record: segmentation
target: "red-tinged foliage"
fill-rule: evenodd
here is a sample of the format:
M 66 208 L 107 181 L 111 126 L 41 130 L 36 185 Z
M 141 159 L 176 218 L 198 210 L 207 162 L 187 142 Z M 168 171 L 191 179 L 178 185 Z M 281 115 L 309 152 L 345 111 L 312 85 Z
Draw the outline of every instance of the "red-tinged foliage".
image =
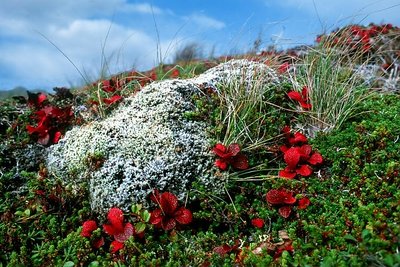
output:
M 234 245 L 231 246 L 227 244 L 225 244 L 221 246 L 215 247 L 213 250 L 213 252 L 218 254 L 221 256 L 223 256 L 229 253 L 233 253 L 232 252 L 236 254 L 236 258 L 237 260 L 242 250 L 240 248 L 240 244 L 239 240 L 236 240 Z
M 178 201 L 176 196 L 169 192 L 165 192 L 160 195 L 156 189 L 155 192 L 150 196 L 151 200 L 159 206 L 159 208 L 151 212 L 150 223 L 154 225 L 157 228 L 161 228 L 166 231 L 171 230 L 176 227 L 177 223 L 182 225 L 189 224 L 192 220 L 192 213 L 187 209 L 183 207 L 178 207 Z
M 277 248 L 277 250 L 276 250 L 274 255 L 274 259 L 278 259 L 282 254 L 284 251 L 293 252 L 294 250 L 293 246 L 291 242 L 290 241 L 287 245 L 286 243 L 282 246 Z
M 63 108 L 59 108 L 51 106 L 47 106 L 35 112 L 32 118 L 36 120 L 38 126 L 27 125 L 26 129 L 30 135 L 36 137 L 38 143 L 44 145 L 48 145 L 53 143 L 57 143 L 62 135 L 59 129 L 64 128 L 69 125 L 73 118 L 73 114 L 72 109 L 70 106 Z
M 266 199 L 269 204 L 274 205 L 290 204 L 294 204 L 296 202 L 296 198 L 294 197 L 293 196 L 293 192 L 288 191 L 284 189 L 276 190 L 278 189 L 271 189 L 266 195 Z
M 298 201 L 298 209 L 306 209 L 310 204 L 310 200 L 306 197 L 303 198 Z
M 101 85 L 102 90 L 108 93 L 112 93 L 116 91 L 116 87 L 113 80 L 109 79 L 111 80 L 106 80 L 102 81 L 102 87 Z
M 257 228 L 261 228 L 263 227 L 265 223 L 263 219 L 259 218 L 255 218 L 251 220 L 252 225 Z
M 122 99 L 122 96 L 118 95 L 115 95 L 109 98 L 106 98 L 102 99 L 105 104 L 110 105 L 115 103 Z
M 46 94 L 42 93 L 32 93 L 28 91 L 27 90 L 28 98 L 28 105 L 33 107 L 38 108 L 42 107 L 44 102 L 47 98 Z
M 111 244 L 110 248 L 111 253 L 115 254 L 117 251 L 121 250 L 124 246 L 124 244 L 118 241 L 114 240 Z
M 103 228 L 106 233 L 110 235 L 115 235 L 123 233 L 124 229 L 124 223 L 123 225 L 124 218 L 123 211 L 118 208 L 111 208 L 108 213 L 107 218 L 109 223 L 107 224 L 103 224 Z
M 230 164 L 234 169 L 236 169 L 243 170 L 248 168 L 249 167 L 248 160 L 246 156 L 240 152 L 241 150 L 239 144 L 235 143 L 231 144 L 227 147 L 224 145 L 219 143 L 214 146 L 213 151 L 213 152 L 220 158 L 215 161 L 215 165 L 220 169 L 222 170 L 226 170 Z
M 288 93 L 288 97 L 293 100 L 298 101 L 301 106 L 304 110 L 311 110 L 312 106 L 310 102 L 309 95 L 309 89 L 306 85 L 302 88 L 302 92 L 300 93 L 296 91 L 291 91 Z
M 92 234 L 92 232 L 98 228 L 96 222 L 92 220 L 88 220 L 83 223 L 81 234 L 80 234 L 81 236 L 90 238 Z
M 180 74 L 179 70 L 176 68 L 174 68 L 171 73 L 171 78 L 178 78 Z
M 100 237 L 98 238 L 92 242 L 92 246 L 97 249 L 104 245 L 105 242 L 103 237 Z
M 288 71 L 290 67 L 290 64 L 287 62 L 286 62 L 282 64 L 278 67 L 278 71 L 281 75 L 282 74 Z
M 290 206 L 282 206 L 284 207 L 280 207 L 278 210 L 279 214 L 284 218 L 288 218 L 290 215 L 292 211 L 292 207 Z
M 279 176 L 283 178 L 292 179 L 299 175 L 306 177 L 310 176 L 313 172 L 313 170 L 309 164 L 314 166 L 322 163 L 323 159 L 321 155 L 317 152 L 313 152 L 311 146 L 307 144 L 307 137 L 299 132 L 292 134 L 289 126 L 286 126 L 282 129 L 287 141 L 287 144 L 281 146 L 280 149 L 284 154 L 284 160 L 287 165 L 284 169 L 279 171 Z
M 129 237 L 134 235 L 135 231 L 135 230 L 132 224 L 130 223 L 126 223 L 124 226 L 124 230 L 118 233 L 114 234 L 114 239 L 117 241 L 122 243 L 128 239 Z
M 92 220 L 88 220 L 83 223 L 81 234 L 80 234 L 82 237 L 91 238 L 93 231 L 94 231 L 98 228 L 96 222 Z M 97 249 L 104 245 L 104 238 L 102 237 L 100 237 L 92 241 L 92 246 Z

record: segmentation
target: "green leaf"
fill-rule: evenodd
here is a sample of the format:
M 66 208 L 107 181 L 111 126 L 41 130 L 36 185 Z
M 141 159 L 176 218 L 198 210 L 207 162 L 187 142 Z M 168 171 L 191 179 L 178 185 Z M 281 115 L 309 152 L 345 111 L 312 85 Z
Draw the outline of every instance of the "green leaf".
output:
M 30 209 L 27 209 L 24 211 L 24 215 L 27 217 L 29 217 L 31 213 Z
M 137 234 L 138 234 L 144 231 L 146 227 L 146 224 L 142 222 L 139 222 L 135 224 L 135 230 Z
M 141 214 L 142 219 L 146 222 L 149 222 L 151 214 L 146 210 L 143 210 Z
M 99 262 L 98 261 L 94 261 L 92 262 L 87 266 L 90 267 L 98 267 L 99 266 Z
M 349 234 L 346 234 L 343 238 L 347 241 L 355 242 L 356 244 L 358 242 L 356 238 Z
M 73 267 L 75 265 L 74 262 L 70 261 L 66 262 L 65 262 L 63 266 L 64 267 Z
M 131 208 L 132 213 L 137 214 L 139 214 L 139 212 L 142 208 L 142 205 L 140 204 L 133 204 Z
M 361 234 L 361 236 L 363 240 L 368 239 L 370 239 L 372 235 L 370 231 L 368 229 L 364 229 Z

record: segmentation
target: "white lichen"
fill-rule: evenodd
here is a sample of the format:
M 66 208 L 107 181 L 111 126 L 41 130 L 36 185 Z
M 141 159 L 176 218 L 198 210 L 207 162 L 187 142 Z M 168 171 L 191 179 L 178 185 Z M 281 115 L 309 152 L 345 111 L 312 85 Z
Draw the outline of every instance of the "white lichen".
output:
M 104 214 L 110 207 L 117 206 L 126 210 L 134 203 L 147 203 L 149 194 L 155 189 L 162 191 L 169 191 L 177 195 L 182 200 L 194 181 L 201 183 L 211 190 L 222 192 L 223 179 L 219 176 L 215 175 L 218 170 L 214 166 L 215 157 L 210 148 L 210 137 L 206 135 L 208 125 L 200 121 L 190 121 L 184 117 L 185 112 L 194 110 L 194 105 L 191 101 L 193 94 L 200 94 L 199 86 L 207 85 L 215 88 L 216 84 L 233 76 L 233 72 L 243 73 L 243 68 L 254 74 L 257 65 L 262 67 L 262 64 L 242 60 L 227 63 L 210 70 L 194 79 L 188 80 L 170 80 L 152 83 L 144 88 L 134 96 L 126 99 L 121 104 L 109 117 L 101 121 L 96 121 L 84 126 L 76 127 L 69 131 L 59 143 L 50 147 L 47 152 L 47 165 L 50 172 L 70 186 L 88 186 L 92 210 Z M 95 155 L 104 161 L 95 168 L 89 164 L 90 158 Z

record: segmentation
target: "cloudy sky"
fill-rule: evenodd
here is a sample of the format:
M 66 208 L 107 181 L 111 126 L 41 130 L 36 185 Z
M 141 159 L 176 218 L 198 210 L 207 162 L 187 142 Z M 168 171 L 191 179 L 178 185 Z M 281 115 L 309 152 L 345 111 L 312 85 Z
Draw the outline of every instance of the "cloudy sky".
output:
M 312 44 L 316 35 L 349 23 L 367 24 L 371 22 L 380 23 L 391 23 L 400 27 L 400 4 L 398 0 L 212 0 L 147 0 L 0 0 L 0 90 L 12 89 L 17 86 L 23 86 L 29 89 L 38 89 L 49 90 L 56 86 L 77 86 L 83 83 L 82 75 L 88 80 L 93 80 L 99 76 L 103 69 L 109 74 L 131 69 L 146 70 L 156 65 L 161 60 L 166 63 L 171 62 L 175 51 L 187 44 L 194 42 L 202 47 L 203 55 L 208 56 L 213 50 L 215 55 L 244 52 L 250 50 L 255 39 L 261 38 L 263 48 L 273 44 L 280 48 L 285 48 L 289 45 Z

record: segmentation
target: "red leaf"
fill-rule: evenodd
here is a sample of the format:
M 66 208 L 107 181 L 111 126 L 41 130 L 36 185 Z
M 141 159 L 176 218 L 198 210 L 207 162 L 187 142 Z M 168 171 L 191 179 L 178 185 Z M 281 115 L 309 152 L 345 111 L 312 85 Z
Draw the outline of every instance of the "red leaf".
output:
M 284 155 L 284 160 L 287 164 L 290 169 L 294 170 L 299 162 L 301 154 L 300 155 L 299 151 L 297 147 L 290 147 L 292 148 L 288 149 Z
M 181 224 L 189 224 L 192 220 L 192 215 L 191 211 L 185 208 L 181 207 L 175 212 L 174 217 L 177 222 Z
M 97 249 L 104 245 L 105 241 L 104 243 L 104 238 L 102 237 L 99 238 L 93 241 L 92 246 Z
M 115 91 L 115 89 L 110 80 L 104 80 L 102 83 L 102 90 L 106 92 L 111 93 Z
M 127 240 L 130 236 L 132 236 L 134 232 L 134 228 L 131 223 L 126 223 L 124 227 L 124 228 L 123 232 L 115 234 L 114 237 L 115 240 L 122 243 Z
M 288 96 L 289 98 L 294 100 L 297 101 L 303 101 L 302 95 L 298 92 L 294 91 L 290 91 L 288 94 Z
M 282 74 L 288 71 L 289 67 L 290 67 L 289 63 L 286 62 L 282 64 L 278 67 L 278 71 L 281 75 Z
M 313 165 L 321 164 L 323 161 L 322 155 L 320 153 L 316 152 L 314 152 L 308 160 L 309 163 Z
M 82 231 L 81 232 L 81 236 L 86 237 L 91 237 L 93 231 L 97 229 L 97 223 L 93 220 L 88 220 L 83 223 Z
M 302 97 L 304 101 L 307 101 L 309 97 L 309 88 L 307 86 L 303 86 L 302 91 Z
M 177 197 L 173 194 L 169 192 L 165 192 L 161 194 L 160 199 L 160 208 L 162 209 L 163 213 L 168 215 L 172 215 L 175 211 L 177 209 L 178 203 Z
M 259 218 L 255 218 L 251 220 L 251 222 L 254 227 L 261 228 L 264 226 L 264 222 L 265 223 L 263 219 Z
M 225 160 L 221 159 L 217 159 L 215 162 L 215 166 L 222 170 L 226 170 L 228 166 L 227 162 Z
M 178 69 L 175 68 L 171 73 L 171 78 L 175 78 L 179 77 L 180 73 Z
M 124 244 L 119 242 L 115 240 L 115 241 L 112 242 L 110 246 L 111 249 L 111 253 L 115 253 L 124 247 Z
M 289 192 L 283 189 L 281 190 L 280 190 L 273 189 L 269 191 L 266 196 L 267 202 L 272 205 L 287 204 L 293 204 L 297 201 L 296 200 L 293 196 L 293 192 Z
M 47 98 L 47 97 L 44 93 L 40 93 L 37 98 L 37 105 L 41 105 Z
M 295 132 L 297 133 L 294 133 L 294 137 L 289 139 L 289 143 L 293 145 L 295 145 L 301 143 L 307 143 L 307 137 L 303 134 L 299 132 Z
M 222 256 L 230 252 L 232 249 L 229 245 L 225 244 L 223 246 L 219 246 L 214 248 L 213 251 L 216 253 L 221 255 Z
M 110 98 L 107 98 L 103 99 L 103 102 L 108 105 L 110 105 L 122 99 L 122 97 L 118 95 L 115 95 Z
M 303 209 L 307 208 L 310 204 L 310 200 L 306 197 L 305 197 L 301 199 L 300 199 L 298 203 L 298 209 Z
M 172 230 L 176 226 L 176 222 L 174 218 L 171 218 L 167 216 L 166 216 L 162 218 L 162 220 L 161 224 L 162 228 L 166 231 Z
M 311 110 L 312 108 L 312 107 L 311 103 L 309 103 L 305 101 L 301 101 L 299 102 L 302 108 L 306 110 Z
M 243 170 L 248 169 L 249 166 L 247 157 L 243 154 L 239 154 L 232 159 L 232 163 L 231 163 L 234 168 L 237 169 Z
M 43 137 L 42 135 L 38 140 L 38 143 L 42 145 L 47 145 L 49 143 L 50 139 L 50 135 L 46 133 Z
M 292 209 L 290 206 L 284 206 L 280 208 L 279 207 L 278 211 L 281 216 L 285 218 L 288 218 L 290 216 Z
M 288 151 L 290 147 L 286 146 L 287 145 L 282 145 L 281 147 L 280 145 L 280 150 L 282 153 L 286 153 L 287 151 L 287 149 Z
M 104 230 L 107 234 L 112 235 L 114 235 L 123 232 L 124 229 L 123 224 L 123 211 L 118 208 L 111 208 L 108 213 L 107 217 L 110 224 L 104 224 L 103 227 Z
M 228 147 L 227 151 L 230 155 L 231 156 L 235 156 L 240 152 L 240 148 L 239 144 L 235 143 L 231 144 Z
M 305 164 L 306 165 L 302 165 L 297 169 L 296 170 L 297 174 L 301 175 L 302 176 L 306 177 L 310 176 L 313 172 L 313 171 L 310 166 Z
M 226 146 L 225 146 L 222 144 L 219 143 L 214 146 L 213 151 L 216 155 L 222 158 L 226 158 L 227 156 L 227 150 Z M 230 158 L 230 155 L 229 156 Z
M 162 215 L 162 211 L 161 209 L 157 209 L 153 211 L 152 210 L 149 222 L 154 225 L 158 228 L 161 227 Z
M 301 159 L 307 161 L 310 157 L 310 155 L 312 151 L 312 147 L 309 145 L 305 144 L 298 148 L 298 149 L 301 155 Z
M 279 177 L 290 179 L 294 179 L 296 177 L 297 173 L 289 168 L 285 168 L 284 170 L 279 171 Z
M 58 143 L 58 142 L 61 137 L 61 132 L 57 131 L 54 135 L 53 139 L 53 143 L 55 144 Z

